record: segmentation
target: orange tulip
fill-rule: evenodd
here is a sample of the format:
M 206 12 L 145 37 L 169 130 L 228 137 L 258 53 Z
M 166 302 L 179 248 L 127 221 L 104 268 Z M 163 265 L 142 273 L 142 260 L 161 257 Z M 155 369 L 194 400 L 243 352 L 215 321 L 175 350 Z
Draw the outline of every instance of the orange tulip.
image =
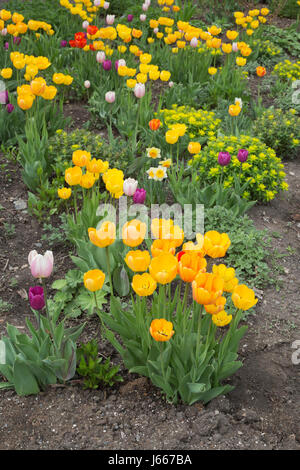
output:
M 170 322 L 164 319 L 156 319 L 151 322 L 150 331 L 151 336 L 157 341 L 162 341 L 162 342 L 170 340 L 174 333 L 173 326 L 172 322 Z
M 220 327 L 226 326 L 226 325 L 230 323 L 232 319 L 232 315 L 228 315 L 224 310 L 212 316 L 212 319 L 213 323 Z
M 76 167 L 71 167 L 66 169 L 65 172 L 65 181 L 71 186 L 78 185 L 81 183 L 82 175 L 82 171 L 80 167 L 74 166 Z
M 128 246 L 132 247 L 136 247 L 140 245 L 143 241 L 145 237 L 147 229 L 147 228 L 146 224 L 136 219 L 130 221 L 125 223 L 122 229 L 122 235 L 123 243 Z
M 228 268 L 223 264 L 219 264 L 221 265 L 213 265 L 212 272 L 217 275 L 224 279 L 224 291 L 227 292 L 232 292 L 234 288 L 238 285 L 238 280 L 235 276 L 235 269 L 233 268 Z
M 259 66 L 258 68 L 257 66 L 256 72 L 258 77 L 262 77 L 266 75 L 266 71 L 265 67 Z
M 174 242 L 172 242 L 174 241 L 157 239 L 156 241 L 155 239 L 151 246 L 151 251 L 152 257 L 154 257 L 158 256 L 163 253 L 169 253 L 173 255 L 175 255 L 176 247 L 175 249 Z
M 164 253 L 156 257 L 152 258 L 149 268 L 150 273 L 153 278 L 159 283 L 163 285 L 169 283 L 174 280 L 177 274 L 178 262 L 176 258 L 169 253 Z
M 132 284 L 131 284 L 133 289 L 139 297 L 140 296 L 147 296 L 152 295 L 155 290 L 157 286 L 157 285 L 156 281 L 152 278 L 150 274 L 146 273 L 140 275 L 137 274 L 133 276 Z
M 99 269 L 95 269 L 89 271 L 84 274 L 84 284 L 86 288 L 87 289 L 92 292 L 94 292 L 101 289 L 103 286 L 105 278 L 105 274 L 100 270 Z
M 207 264 L 206 259 L 200 256 L 196 253 L 190 254 L 185 252 L 180 258 L 178 265 L 178 271 L 181 278 L 184 282 L 191 282 L 195 279 L 196 275 L 200 272 L 205 272 Z
M 204 249 L 207 255 L 214 258 L 224 257 L 231 243 L 231 242 L 227 234 L 225 233 L 220 234 L 219 232 L 215 231 L 208 231 L 204 236 Z
M 88 231 L 89 238 L 92 243 L 97 246 L 102 248 L 105 247 L 109 246 L 115 241 L 116 235 L 116 227 L 114 223 L 109 221 L 104 221 L 106 222 L 103 222 L 99 230 L 96 230 L 96 228 L 89 228 Z
M 125 257 L 125 261 L 127 265 L 132 271 L 137 272 L 142 272 L 147 270 L 149 266 L 151 260 L 149 252 L 147 251 L 135 250 L 137 251 L 129 251 Z
M 210 273 L 203 273 L 199 272 L 192 283 L 193 299 L 198 303 L 204 305 L 212 304 L 222 295 L 224 284 L 224 280 L 218 276 L 214 274 Z
M 232 300 L 236 308 L 244 310 L 247 310 L 254 306 L 258 301 L 259 300 L 255 298 L 255 294 L 254 291 L 243 284 L 242 284 L 235 287 L 232 294 Z
M 149 122 L 149 126 L 152 131 L 154 131 L 158 130 L 161 124 L 161 121 L 158 119 L 153 119 Z
M 207 313 L 214 315 L 218 313 L 223 310 L 226 303 L 226 298 L 222 296 L 216 299 L 215 303 L 206 305 L 204 305 L 204 307 Z

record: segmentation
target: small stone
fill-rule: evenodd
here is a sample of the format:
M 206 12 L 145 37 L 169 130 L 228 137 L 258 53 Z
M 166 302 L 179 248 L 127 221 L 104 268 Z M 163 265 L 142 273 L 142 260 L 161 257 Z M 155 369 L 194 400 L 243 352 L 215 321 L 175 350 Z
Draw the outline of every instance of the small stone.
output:
M 18 199 L 13 202 L 16 210 L 23 210 L 27 208 L 27 202 L 22 199 Z

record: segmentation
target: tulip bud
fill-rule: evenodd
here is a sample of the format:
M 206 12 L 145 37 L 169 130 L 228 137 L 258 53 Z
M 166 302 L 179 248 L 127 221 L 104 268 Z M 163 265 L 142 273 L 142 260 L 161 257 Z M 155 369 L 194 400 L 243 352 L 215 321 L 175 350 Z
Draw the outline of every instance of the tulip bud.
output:
M 131 22 L 133 19 L 133 15 L 131 14 L 130 13 L 127 17 L 128 22 Z
M 0 104 L 7 104 L 9 100 L 8 93 L 5 89 L 4 91 L 0 91 Z
M 145 202 L 146 196 L 146 190 L 142 188 L 137 188 L 133 196 L 133 202 L 136 204 L 143 204 Z
M 8 113 L 10 113 L 14 111 L 14 105 L 10 103 L 9 102 L 6 106 L 6 109 Z
M 53 268 L 54 260 L 52 251 L 46 251 L 44 255 L 38 254 L 36 250 L 32 250 L 29 254 L 28 258 L 28 262 L 30 266 L 33 277 L 38 278 L 45 278 L 50 276 L 52 272 Z
M 28 295 L 30 305 L 32 309 L 37 310 L 41 310 L 45 305 L 44 292 L 42 287 L 40 286 L 36 286 L 34 287 L 30 287 Z
M 246 162 L 248 158 L 248 154 L 249 154 L 248 150 L 244 149 L 240 149 L 238 153 L 238 157 L 237 155 L 238 160 L 242 163 Z
M 103 7 L 106 11 L 109 7 L 110 5 L 110 3 L 105 1 Z
M 65 47 L 69 44 L 68 43 L 66 40 L 62 40 L 60 43 L 60 47 L 64 48 Z
M 230 163 L 231 157 L 229 153 L 227 152 L 220 152 L 218 156 L 218 163 L 222 166 L 226 166 Z
M 104 60 L 103 64 L 102 62 L 103 69 L 107 71 L 111 70 L 112 64 L 113 63 L 109 60 Z
M 7 42 L 5 42 L 4 46 L 5 50 L 8 50 L 9 48 L 9 43 Z
M 171 80 L 168 84 L 171 89 L 174 85 L 174 82 L 172 81 Z
M 233 42 L 232 44 L 232 48 L 233 52 L 238 52 L 238 46 L 236 42 Z
M 106 93 L 105 96 L 105 100 L 109 103 L 113 103 L 115 100 L 115 92 L 111 91 L 110 91 Z
M 194 48 L 196 48 L 198 45 L 198 39 L 195 37 L 194 36 L 190 42 L 190 46 Z
M 142 5 L 142 7 L 143 11 L 147 11 L 149 7 L 149 5 L 145 3 Z
M 145 85 L 141 83 L 137 83 L 135 86 L 134 91 L 135 96 L 138 98 L 142 98 L 145 94 Z
M 98 52 L 97 53 L 96 58 L 97 62 L 102 64 L 104 62 L 105 58 L 105 52 L 101 51 L 100 51 Z
M 7 28 L 3 28 L 1 31 L 1 35 L 4 36 L 8 35 L 7 34 Z
M 146 15 L 145 14 L 141 14 L 140 17 L 140 21 L 142 21 L 142 22 L 146 21 Z
M 137 189 L 138 181 L 132 178 L 128 178 L 124 181 L 123 186 L 123 190 L 126 196 L 130 196 L 130 197 L 134 195 Z
M 87 29 L 89 25 L 89 22 L 87 21 L 83 21 L 82 25 L 83 29 Z
M 106 22 L 108 25 L 112 25 L 113 24 L 115 19 L 115 15 L 107 15 L 106 18 Z
M 86 80 L 84 83 L 84 87 L 87 89 L 89 89 L 91 84 L 90 85 L 90 81 Z

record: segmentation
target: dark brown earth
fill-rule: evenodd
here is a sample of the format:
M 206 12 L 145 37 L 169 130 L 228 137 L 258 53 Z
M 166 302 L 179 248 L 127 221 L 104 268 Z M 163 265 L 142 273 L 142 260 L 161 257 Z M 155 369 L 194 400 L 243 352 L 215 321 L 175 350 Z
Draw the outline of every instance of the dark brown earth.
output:
M 279 251 L 287 254 L 280 261 L 285 271 L 280 292 L 272 288 L 256 292 L 260 298 L 255 316 L 248 317 L 249 331 L 241 343 L 240 354 L 245 366 L 231 379 L 236 389 L 225 397 L 218 398 L 204 408 L 200 403 L 190 407 L 182 405 L 175 406 L 165 403 L 158 390 L 145 379 L 128 373 L 121 367 L 124 383 L 111 389 L 90 391 L 85 390 L 75 381 L 66 387 L 53 387 L 37 396 L 19 397 L 12 391 L 0 391 L 0 449 L 214 449 L 300 449 L 300 434 L 298 413 L 300 393 L 299 380 L 299 365 L 292 364 L 292 342 L 300 339 L 299 266 L 300 214 L 300 163 L 288 162 L 286 168 L 290 191 L 267 206 L 258 206 L 252 209 L 251 214 L 258 228 L 266 228 L 282 236 L 273 240 Z M 21 199 L 26 201 L 26 190 L 21 180 L 18 166 L 0 156 L 0 203 L 2 208 L 0 212 L 0 299 L 12 305 L 0 309 L 0 333 L 4 334 L 6 321 L 24 330 L 25 316 L 31 316 L 26 294 L 33 281 L 27 263 L 28 252 L 31 248 L 43 252 L 49 248 L 45 242 L 41 243 L 41 228 L 36 219 L 28 214 L 27 210 L 15 210 L 14 201 Z M 55 271 L 49 282 L 62 277 L 69 267 L 65 266 L 68 255 L 66 248 L 59 246 L 54 249 Z M 90 319 L 81 340 L 85 341 L 95 336 L 98 330 L 98 318 Z M 114 363 L 121 363 L 120 359 L 108 344 L 100 344 L 100 352 L 106 356 L 110 355 Z

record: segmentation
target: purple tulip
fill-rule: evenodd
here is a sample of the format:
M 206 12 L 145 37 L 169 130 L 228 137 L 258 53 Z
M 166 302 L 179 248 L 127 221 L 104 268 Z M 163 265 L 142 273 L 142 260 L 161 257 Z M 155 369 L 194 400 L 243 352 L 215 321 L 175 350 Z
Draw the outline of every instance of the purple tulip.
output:
M 17 45 L 19 45 L 21 41 L 21 38 L 19 37 L 14 37 L 13 39 L 13 43 Z
M 227 152 L 220 152 L 218 156 L 218 163 L 222 166 L 226 166 L 230 163 L 231 157 L 231 155 Z
M 111 60 L 105 60 L 102 64 L 102 65 L 104 69 L 104 70 L 108 71 L 111 70 L 112 66 L 112 64 Z
M 6 109 L 8 113 L 10 113 L 14 111 L 14 105 L 10 103 L 9 102 L 6 106 Z
M 133 202 L 136 204 L 143 204 L 145 202 L 146 196 L 146 190 L 142 188 L 137 188 L 133 196 Z
M 8 50 L 9 48 L 9 43 L 7 42 L 5 42 L 4 45 L 5 50 Z
M 28 295 L 31 308 L 35 310 L 40 310 L 45 306 L 45 302 L 44 295 L 43 287 L 39 286 L 34 286 L 36 287 L 30 287 L 29 291 L 29 295 Z
M 63 47 L 61 48 L 67 47 L 68 43 L 68 41 L 66 40 L 62 40 L 60 43 L 60 47 Z
M 133 15 L 132 14 L 128 14 L 127 18 L 128 22 L 131 22 L 133 19 Z
M 9 101 L 8 93 L 7 90 L 3 90 L 5 91 L 0 91 L 0 104 L 7 104 Z
M 238 160 L 242 163 L 246 162 L 247 161 L 249 152 L 248 151 L 244 149 L 240 149 L 237 156 Z

